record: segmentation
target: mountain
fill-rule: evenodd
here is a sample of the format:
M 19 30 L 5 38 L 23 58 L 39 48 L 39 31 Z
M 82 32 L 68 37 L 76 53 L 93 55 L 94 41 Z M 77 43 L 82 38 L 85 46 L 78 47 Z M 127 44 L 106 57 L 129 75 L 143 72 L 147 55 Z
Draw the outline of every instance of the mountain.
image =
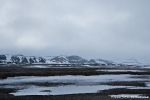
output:
M 99 59 L 95 59 L 87 60 L 79 56 L 74 55 L 70 56 L 52 56 L 54 57 L 50 56 L 41 57 L 33 56 L 26 56 L 19 54 L 17 55 L 3 54 L 1 55 L 0 56 L 0 64 L 102 64 L 107 65 L 113 63 L 110 61 Z
M 140 63 L 135 59 L 122 60 L 112 61 L 100 59 L 92 59 L 88 60 L 83 58 L 79 56 L 74 55 L 70 56 L 62 56 L 64 55 L 58 56 L 46 56 L 42 57 L 34 56 L 26 56 L 19 54 L 15 55 L 5 54 L 1 54 L 0 57 L 0 63 L 1 65 L 6 64 L 84 64 L 91 65 L 89 64 L 101 65 L 139 65 Z
M 120 60 L 114 60 L 115 64 L 122 65 L 130 65 L 128 66 L 133 65 L 141 65 L 143 63 L 138 62 L 136 59 L 132 58 L 131 59 L 127 59 L 123 60 L 119 59 Z

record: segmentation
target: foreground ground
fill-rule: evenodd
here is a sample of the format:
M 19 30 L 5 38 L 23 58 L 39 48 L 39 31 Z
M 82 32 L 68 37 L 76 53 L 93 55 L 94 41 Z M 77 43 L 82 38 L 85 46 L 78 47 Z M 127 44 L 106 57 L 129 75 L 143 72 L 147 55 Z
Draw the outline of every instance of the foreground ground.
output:
M 59 86 L 63 86 L 75 84 L 76 83 L 66 83 L 56 82 L 58 83 L 50 82 L 34 82 L 18 83 L 15 85 L 12 83 L 1 83 L 0 86 L 0 100 L 121 100 L 150 100 L 149 97 L 150 97 L 150 88 L 145 84 L 149 82 L 149 78 L 150 72 L 148 69 L 144 69 L 143 68 L 141 72 L 139 68 L 137 72 L 134 68 L 132 72 L 131 69 L 127 68 L 128 69 L 124 69 L 125 71 L 120 70 L 117 68 L 106 68 L 102 67 L 98 68 L 88 68 L 84 67 L 80 68 L 81 67 L 75 68 L 27 68 L 18 66 L 13 66 L 9 67 L 3 66 L 4 67 L 0 67 L 0 79 L 1 81 L 6 80 L 6 79 L 11 77 L 12 78 L 18 76 L 18 77 L 23 76 L 55 76 L 74 75 L 72 76 L 80 75 L 84 76 L 101 75 L 110 75 L 135 75 L 131 78 L 139 78 L 144 80 L 140 81 L 133 80 L 129 81 L 125 81 L 121 80 L 122 81 L 118 81 L 102 82 L 97 84 L 99 85 L 118 86 L 134 86 L 134 88 L 119 88 L 107 89 L 95 92 L 96 93 L 86 93 L 74 94 L 54 95 L 28 95 L 22 96 L 24 95 L 14 96 L 13 94 L 9 94 L 15 92 L 19 89 L 14 87 L 17 85 L 25 86 L 23 85 L 30 86 L 35 86 L 42 87 L 40 86 L 49 87 L 55 86 L 55 87 Z M 144 98 L 133 98 L 135 97 L 127 98 L 129 97 L 124 98 L 118 97 L 120 98 L 110 96 L 113 95 L 117 95 L 119 94 L 140 94 L 145 96 L 149 98 L 147 98 L 143 97 Z

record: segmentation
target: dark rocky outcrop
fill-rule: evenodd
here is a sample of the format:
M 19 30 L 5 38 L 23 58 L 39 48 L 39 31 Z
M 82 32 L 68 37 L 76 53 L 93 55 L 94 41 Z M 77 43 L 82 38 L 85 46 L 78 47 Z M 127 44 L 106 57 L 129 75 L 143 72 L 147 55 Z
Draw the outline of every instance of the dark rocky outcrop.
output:
M 40 63 L 45 63 L 46 61 L 44 58 L 40 57 L 39 60 Z
M 88 63 L 88 61 L 78 56 L 67 56 L 69 57 L 65 57 L 67 58 L 69 63 L 77 63 L 81 64 Z
M 28 63 L 28 61 L 26 57 L 22 57 L 22 62 L 20 63 L 24 64 Z
M 29 60 L 30 64 L 34 63 L 34 60 L 31 58 L 29 58 Z
M 5 55 L 0 55 L 0 60 L 6 60 L 7 59 Z
M 12 56 L 11 59 L 13 63 L 19 64 L 20 62 L 20 58 L 16 56 Z

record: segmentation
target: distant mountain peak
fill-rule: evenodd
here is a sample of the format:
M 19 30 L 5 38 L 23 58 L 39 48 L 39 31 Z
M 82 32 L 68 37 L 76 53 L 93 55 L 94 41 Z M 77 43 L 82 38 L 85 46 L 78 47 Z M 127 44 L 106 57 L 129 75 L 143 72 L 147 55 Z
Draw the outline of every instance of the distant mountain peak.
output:
M 139 63 L 135 58 L 131 58 L 129 59 L 124 59 L 126 60 L 118 59 L 120 60 L 116 60 L 114 61 L 118 64 L 131 65 L 141 65 L 140 61 Z

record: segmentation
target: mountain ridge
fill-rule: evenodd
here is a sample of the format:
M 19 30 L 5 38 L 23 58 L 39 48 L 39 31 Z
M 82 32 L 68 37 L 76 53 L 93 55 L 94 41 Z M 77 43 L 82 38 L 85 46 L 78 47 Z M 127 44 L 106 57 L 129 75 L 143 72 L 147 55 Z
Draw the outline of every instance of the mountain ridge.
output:
M 106 65 L 118 65 L 116 66 L 121 65 L 138 65 L 142 63 L 140 63 L 135 59 L 130 59 L 130 62 L 126 61 L 127 62 L 118 62 L 120 63 L 116 62 L 102 59 L 92 59 L 88 60 L 79 56 L 75 55 L 68 56 L 64 55 L 56 56 L 41 56 L 43 57 L 39 56 L 25 56 L 21 54 L 17 54 L 13 55 L 9 54 L 0 54 L 0 64 L 91 64 Z

